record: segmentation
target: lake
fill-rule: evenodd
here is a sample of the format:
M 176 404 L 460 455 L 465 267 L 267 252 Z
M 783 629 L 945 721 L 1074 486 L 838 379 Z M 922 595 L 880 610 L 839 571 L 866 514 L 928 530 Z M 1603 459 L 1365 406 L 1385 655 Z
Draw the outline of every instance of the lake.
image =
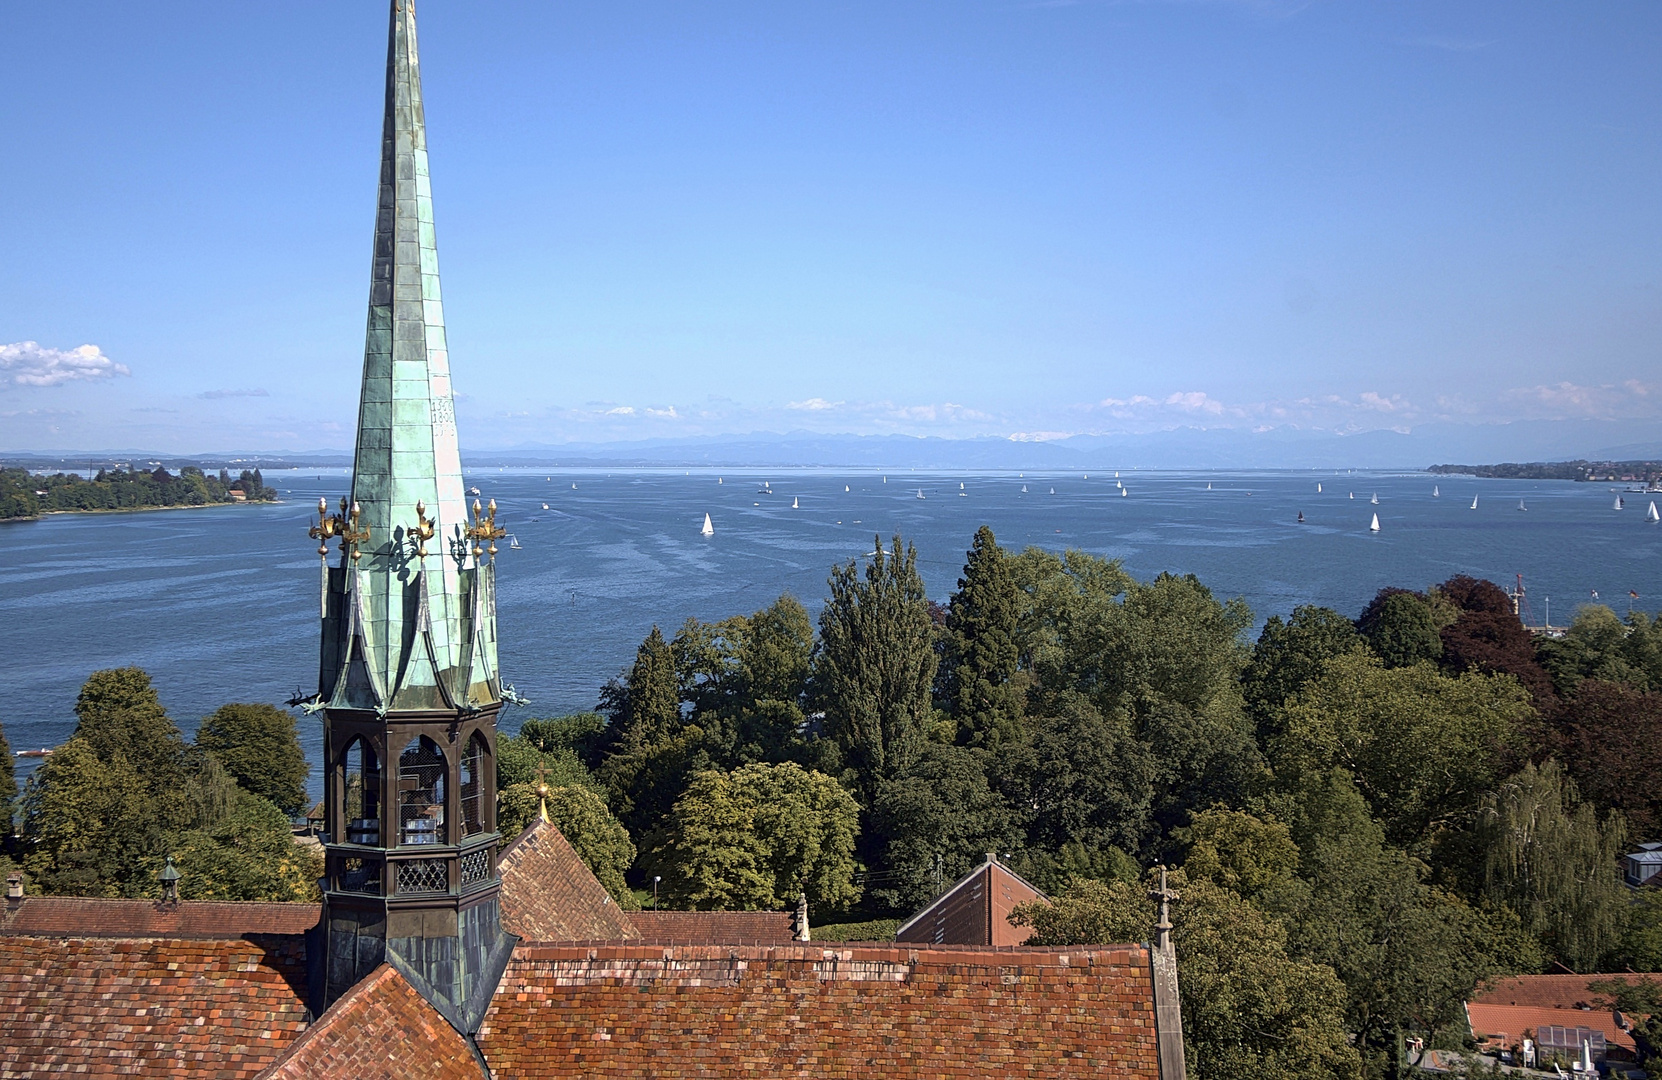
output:
M 788 590 L 818 614 L 831 564 L 859 557 L 896 532 L 915 544 L 930 597 L 950 595 L 975 528 L 988 523 L 1005 547 L 1075 548 L 1123 560 L 1132 574 L 1195 573 L 1221 597 L 1242 596 L 1260 621 L 1310 602 L 1353 615 L 1385 584 L 1421 588 L 1462 572 L 1510 585 L 1522 573 L 1535 620 L 1562 624 L 1595 592 L 1624 614 L 1633 589 L 1644 611 L 1662 606 L 1662 527 L 1643 521 L 1649 495 L 1628 494 L 1626 510 L 1614 513 L 1612 485 L 1436 476 L 1412 472 L 1132 472 L 1098 474 L 505 469 L 469 474 L 522 546 L 499 553 L 500 652 L 503 675 L 533 704 L 503 713 L 502 726 L 512 732 L 524 718 L 592 708 L 601 685 L 625 666 L 654 622 L 669 635 L 688 617 L 712 620 L 756 610 Z M 315 542 L 305 535 L 320 494 L 334 503 L 349 487 L 344 469 L 268 473 L 282 504 L 52 517 L 0 525 L 0 646 L 11 659 L 0 673 L 4 731 L 14 750 L 56 745 L 74 729 L 73 703 L 82 680 L 96 668 L 134 664 L 149 671 L 171 716 L 189 734 L 200 717 L 228 701 L 281 701 L 314 688 L 318 642 Z M 315 768 L 320 761 L 320 720 L 301 719 L 302 741 Z M 698 534 L 707 512 L 716 534 Z

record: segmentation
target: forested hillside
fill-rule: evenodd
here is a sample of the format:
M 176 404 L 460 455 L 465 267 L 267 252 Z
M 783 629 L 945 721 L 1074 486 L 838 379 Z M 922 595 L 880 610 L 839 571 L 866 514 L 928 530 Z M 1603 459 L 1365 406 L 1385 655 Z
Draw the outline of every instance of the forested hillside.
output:
M 234 480 L 224 468 L 214 475 L 188 465 L 175 474 L 160 466 L 151 471 L 120 469 L 101 470 L 90 480 L 73 473 L 34 474 L 23 468 L 0 468 L 0 520 L 34 517 L 47 512 L 142 509 L 195 506 L 242 501 L 276 501 L 276 490 L 265 485 L 259 469 L 243 470 Z

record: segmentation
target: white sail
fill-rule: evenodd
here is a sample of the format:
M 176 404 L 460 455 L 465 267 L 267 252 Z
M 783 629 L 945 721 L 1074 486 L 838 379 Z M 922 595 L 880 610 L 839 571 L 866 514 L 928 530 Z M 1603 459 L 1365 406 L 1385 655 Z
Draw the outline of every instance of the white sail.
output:
M 1207 491 L 1213 490 L 1213 488 L 1211 482 L 1208 482 L 1206 489 Z
M 1470 508 L 1474 510 L 1478 508 L 1478 497 L 1474 495 L 1474 498 Z
M 1122 486 L 1120 490 L 1121 490 L 1121 496 L 1128 496 L 1128 490 Z
M 1320 493 L 1322 492 L 1322 485 L 1319 481 L 1317 487 L 1317 492 Z
M 724 484 L 723 483 L 723 478 L 719 477 L 718 478 L 718 485 Z
M 704 517 L 704 521 L 700 531 L 702 535 L 707 536 L 713 535 L 714 531 L 712 522 L 708 512 Z
M 965 489 L 965 485 L 962 481 L 960 484 L 960 490 L 964 490 Z
M 1022 487 L 1022 493 L 1028 493 L 1028 487 L 1024 484 Z
M 1378 500 L 1376 492 L 1370 500 L 1372 505 L 1378 505 Z
M 1621 496 L 1617 495 L 1613 505 L 1613 509 L 1618 511 L 1624 509 L 1624 503 Z
M 917 490 L 916 498 L 920 500 L 925 499 L 924 491 L 921 488 Z
M 1657 522 L 1662 519 L 1659 515 L 1656 504 L 1653 500 L 1649 505 L 1649 508 L 1646 517 L 1647 522 Z
M 799 509 L 799 502 L 797 498 L 793 496 L 792 509 Z
M 1438 486 L 1434 485 L 1433 497 L 1440 497 L 1440 489 Z
M 542 509 L 546 511 L 550 509 L 549 503 L 542 503 Z
M 1053 487 L 1049 489 L 1049 494 L 1053 495 L 1055 494 L 1055 490 Z
M 1379 532 L 1381 527 L 1379 521 L 1377 513 L 1372 515 L 1372 520 L 1369 528 L 1371 532 Z
M 1526 511 L 1527 509 L 1524 500 L 1520 500 L 1518 510 L 1521 511 Z
M 845 484 L 845 493 L 846 493 L 850 491 L 850 487 L 849 486 Z

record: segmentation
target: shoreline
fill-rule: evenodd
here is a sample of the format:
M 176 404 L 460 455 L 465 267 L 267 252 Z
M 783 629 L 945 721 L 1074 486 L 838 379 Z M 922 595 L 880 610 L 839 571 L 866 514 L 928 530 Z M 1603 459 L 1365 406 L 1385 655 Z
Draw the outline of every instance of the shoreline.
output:
M 257 500 L 253 501 L 233 501 L 221 503 L 185 504 L 161 506 L 72 509 L 47 510 L 31 517 L 17 517 L 0 519 L 0 524 L 34 522 L 56 515 L 154 512 L 159 511 L 192 510 L 223 508 L 235 506 L 273 506 L 282 504 L 283 500 Z

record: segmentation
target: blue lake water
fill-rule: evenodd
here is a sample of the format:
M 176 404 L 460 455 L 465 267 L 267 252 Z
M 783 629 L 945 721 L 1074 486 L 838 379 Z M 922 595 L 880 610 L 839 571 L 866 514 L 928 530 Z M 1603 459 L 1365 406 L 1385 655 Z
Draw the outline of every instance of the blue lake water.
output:
M 1662 605 L 1662 528 L 1642 519 L 1651 496 L 1627 495 L 1627 510 L 1613 513 L 1610 485 L 1440 477 L 1417 473 L 1255 472 L 1122 472 L 1123 497 L 1109 473 L 946 474 L 815 471 L 545 470 L 475 471 L 468 479 L 500 504 L 499 519 L 522 544 L 498 556 L 501 671 L 533 704 L 504 714 L 503 727 L 513 731 L 522 718 L 591 708 L 600 685 L 631 661 L 635 647 L 655 622 L 671 634 L 688 616 L 711 620 L 755 610 L 789 590 L 817 614 L 831 564 L 870 552 L 874 533 L 914 541 L 930 596 L 949 596 L 976 526 L 989 523 L 1005 547 L 1075 548 L 1121 559 L 1138 576 L 1193 571 L 1221 597 L 1244 596 L 1259 620 L 1314 602 L 1354 615 L 1382 585 L 1422 587 L 1464 572 L 1510 584 L 1523 573 L 1535 621 L 1565 622 L 1594 592 L 1624 613 L 1632 589 L 1646 611 Z M 74 728 L 73 702 L 83 679 L 96 668 L 135 664 L 150 672 L 172 717 L 189 734 L 200 717 L 228 701 L 283 701 L 316 678 L 316 545 L 305 534 L 319 495 L 336 501 L 349 484 L 342 470 L 269 474 L 285 500 L 278 505 L 68 516 L 0 526 L 0 699 L 8 703 L 0 719 L 13 750 L 56 745 Z M 300 720 L 307 757 L 319 762 L 320 721 Z M 698 535 L 705 512 L 714 520 L 715 536 Z

